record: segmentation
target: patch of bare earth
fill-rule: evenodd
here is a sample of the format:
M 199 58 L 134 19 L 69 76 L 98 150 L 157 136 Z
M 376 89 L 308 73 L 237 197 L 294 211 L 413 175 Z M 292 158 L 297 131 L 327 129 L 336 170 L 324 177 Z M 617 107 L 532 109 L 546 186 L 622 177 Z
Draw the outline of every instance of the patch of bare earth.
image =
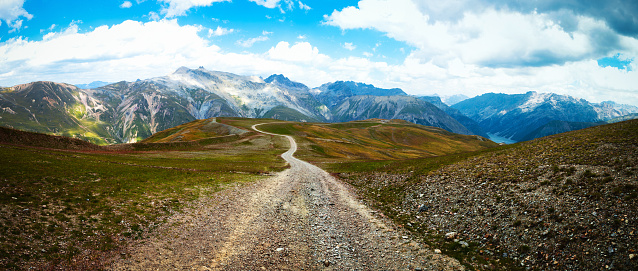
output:
M 271 178 L 220 192 L 211 197 L 194 202 L 182 213 L 174 215 L 155 235 L 134 244 L 109 267 L 114 270 L 155 270 L 178 269 L 211 270 L 375 270 L 464 270 L 457 260 L 436 253 L 397 230 L 388 220 L 379 217 L 356 199 L 350 189 L 324 171 L 292 156 L 297 146 L 291 137 L 291 149 L 282 156 L 290 163 L 291 168 Z

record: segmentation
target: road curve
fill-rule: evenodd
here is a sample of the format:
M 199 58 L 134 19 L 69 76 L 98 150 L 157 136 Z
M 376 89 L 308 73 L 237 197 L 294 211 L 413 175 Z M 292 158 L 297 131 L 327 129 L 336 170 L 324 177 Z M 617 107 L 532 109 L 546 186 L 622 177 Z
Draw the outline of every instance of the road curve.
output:
M 207 270 L 458 270 L 465 269 L 454 259 L 436 253 L 395 230 L 390 222 L 377 217 L 371 210 L 357 200 L 354 195 L 346 186 L 323 170 L 293 156 L 298 147 L 293 137 L 286 136 L 290 143 L 290 149 L 281 156 L 290 164 L 290 168 L 271 178 L 217 193 L 212 197 L 193 204 L 182 213 L 172 216 L 163 228 L 159 229 L 157 235 L 132 246 L 124 257 L 112 263 L 110 270 L 161 270 L 172 269 Z M 267 135 L 281 136 L 259 130 L 255 124 L 254 130 Z

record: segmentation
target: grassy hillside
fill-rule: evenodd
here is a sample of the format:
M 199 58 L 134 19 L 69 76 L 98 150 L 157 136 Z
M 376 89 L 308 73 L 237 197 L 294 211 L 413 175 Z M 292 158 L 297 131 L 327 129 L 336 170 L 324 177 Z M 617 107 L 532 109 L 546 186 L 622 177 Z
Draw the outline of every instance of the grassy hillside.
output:
M 369 202 L 435 247 L 459 259 L 472 269 L 483 269 L 590 270 L 614 269 L 621 270 L 636 270 L 638 266 L 636 237 L 638 224 L 638 119 L 551 136 L 531 141 L 477 152 L 403 161 L 361 162 L 326 164 L 325 167 L 356 187 Z M 447 239 L 444 234 L 455 232 L 455 237 Z
M 207 138 L 234 135 L 241 135 L 249 132 L 249 131 L 232 126 L 220 123 L 218 123 L 216 118 L 211 119 L 197 120 L 180 125 L 154 134 L 150 137 L 140 142 L 143 143 L 162 143 L 199 140 Z
M 104 148 L 94 144 L 78 139 L 61 136 L 55 136 L 38 133 L 22 131 L 14 129 L 3 127 L 0 126 L 0 143 L 36 147 L 57 149 L 80 150 L 102 150 Z
M 31 267 L 42 269 L 79 269 L 92 270 L 99 269 L 106 255 L 110 253 L 117 253 L 117 248 L 153 229 L 168 215 L 194 199 L 222 189 L 264 177 L 264 173 L 283 170 L 287 165 L 277 156 L 288 149 L 288 141 L 278 136 L 255 135 L 232 141 L 203 145 L 184 151 L 106 151 L 102 149 L 95 152 L 82 147 L 82 152 L 45 149 L 14 145 L 25 143 L 24 138 L 34 139 L 40 148 L 61 139 L 45 135 L 20 136 L 1 141 L 0 149 L 0 232 L 0 269 L 25 269 Z M 56 148 L 75 148 L 75 140 L 67 139 L 70 143 L 56 144 Z
M 300 150 L 296 156 L 304 160 L 318 162 L 364 160 L 392 160 L 434 156 L 478 150 L 497 146 L 496 144 L 482 137 L 454 134 L 438 128 L 419 125 L 400 120 L 367 120 L 342 123 L 329 124 L 309 123 L 278 123 L 259 126 L 265 131 L 295 136 L 300 146 Z
M 282 106 L 278 106 L 273 108 L 264 114 L 262 118 L 271 118 L 289 121 L 308 122 L 317 122 L 320 120 L 305 115 L 296 110 L 286 107 Z

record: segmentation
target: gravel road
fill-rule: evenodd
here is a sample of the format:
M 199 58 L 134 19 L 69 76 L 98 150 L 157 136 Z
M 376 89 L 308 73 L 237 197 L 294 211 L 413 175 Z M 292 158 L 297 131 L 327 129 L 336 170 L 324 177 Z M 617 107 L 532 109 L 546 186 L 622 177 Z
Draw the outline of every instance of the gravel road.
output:
M 297 146 L 293 138 L 286 135 L 290 142 L 290 149 L 281 156 L 292 166 L 271 178 L 250 184 L 227 189 L 211 197 L 194 202 L 183 212 L 173 216 L 149 238 L 134 244 L 110 266 L 112 270 L 290 270 L 465 270 L 457 261 L 414 241 L 404 233 L 396 230 L 392 223 L 371 210 L 356 199 L 351 189 L 321 169 L 294 157 Z

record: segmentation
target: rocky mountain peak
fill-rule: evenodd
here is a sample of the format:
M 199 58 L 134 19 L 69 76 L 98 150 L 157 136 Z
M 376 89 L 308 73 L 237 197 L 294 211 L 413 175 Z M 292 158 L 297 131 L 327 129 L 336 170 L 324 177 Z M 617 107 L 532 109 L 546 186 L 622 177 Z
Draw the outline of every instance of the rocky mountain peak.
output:
M 274 74 L 263 80 L 267 83 L 270 83 L 275 85 L 288 87 L 302 89 L 307 89 L 309 88 L 305 85 L 301 83 L 292 81 L 288 78 L 281 74 Z

